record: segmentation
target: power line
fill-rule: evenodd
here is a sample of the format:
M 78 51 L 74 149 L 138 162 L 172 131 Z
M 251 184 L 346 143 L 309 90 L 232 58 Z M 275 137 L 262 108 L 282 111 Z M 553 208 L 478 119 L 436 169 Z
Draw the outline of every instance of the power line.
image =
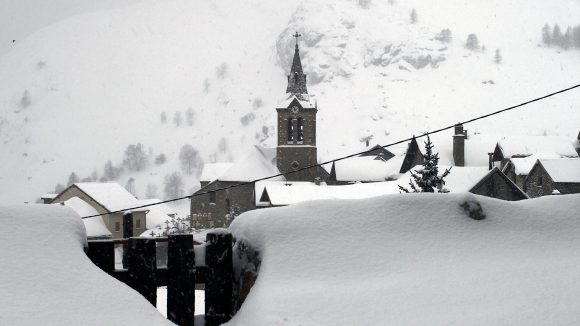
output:
M 215 193 L 229 189 L 249 185 L 256 182 L 263 181 L 282 176 L 284 176 L 332 163 L 340 161 L 374 151 L 374 149 L 370 149 L 368 150 L 348 155 L 320 163 L 311 165 L 292 171 L 277 174 L 266 177 L 255 179 L 251 181 L 243 182 L 203 192 L 199 192 L 191 195 L 162 201 L 155 203 L 132 207 L 102 214 L 98 214 L 82 217 L 82 219 L 130 211 L 166 203 L 168 203 L 205 195 L 211 193 Z M 505 112 L 519 108 L 527 105 L 536 102 L 561 94 L 580 87 L 580 83 L 575 85 L 519 104 L 461 122 L 438 129 L 415 136 L 397 141 L 380 147 L 385 148 L 389 147 L 410 141 L 414 138 L 419 138 L 438 133 L 450 129 L 459 124 L 467 124 Z

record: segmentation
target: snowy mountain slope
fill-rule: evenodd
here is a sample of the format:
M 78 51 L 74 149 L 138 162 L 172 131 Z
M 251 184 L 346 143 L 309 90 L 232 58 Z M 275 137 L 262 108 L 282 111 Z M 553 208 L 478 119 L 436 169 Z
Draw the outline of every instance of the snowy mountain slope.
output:
M 122 185 L 133 176 L 138 196 L 144 196 L 147 184 L 156 185 L 162 198 L 163 176 L 179 169 L 178 153 L 183 144 L 193 144 L 204 161 L 225 161 L 242 157 L 246 149 L 255 144 L 275 145 L 275 106 L 283 95 L 294 40 L 290 35 L 297 30 L 302 34 L 301 51 L 311 93 L 315 93 L 319 107 L 318 142 L 320 157 L 332 157 L 361 148 L 359 138 L 373 134 L 373 142 L 384 143 L 504 107 L 578 82 L 576 71 L 580 65 L 580 50 L 560 51 L 539 46 L 541 28 L 544 24 L 579 25 L 580 5 L 579 1 L 471 1 L 449 0 L 434 7 L 430 1 L 399 1 L 392 5 L 387 1 L 342 1 L 195 1 L 178 0 L 167 3 L 144 1 L 116 9 L 75 16 L 37 31 L 0 58 L 0 166 L 5 173 L 0 176 L 0 202 L 13 203 L 33 200 L 66 180 L 72 171 L 84 178 L 96 170 L 100 176 L 107 159 L 118 165 L 128 144 L 142 143 L 154 156 L 165 153 L 168 162 L 136 173 L 125 171 L 118 180 Z M 495 136 L 507 134 L 576 136 L 580 122 L 577 91 L 466 128 L 470 130 Z M 463 47 L 467 34 L 476 33 L 488 50 L 475 52 Z M 172 123 L 176 111 L 183 115 L 190 107 L 194 113 L 193 125 Z M 444 27 L 452 31 L 453 41 L 447 44 L 433 39 Z M 185 193 L 196 189 L 198 173 L 185 178 Z M 499 66 L 492 61 L 496 47 L 500 49 L 504 60 Z M 409 14 L 415 7 L 419 22 L 410 25 Z M 167 113 L 167 123 L 160 122 L 161 112 Z

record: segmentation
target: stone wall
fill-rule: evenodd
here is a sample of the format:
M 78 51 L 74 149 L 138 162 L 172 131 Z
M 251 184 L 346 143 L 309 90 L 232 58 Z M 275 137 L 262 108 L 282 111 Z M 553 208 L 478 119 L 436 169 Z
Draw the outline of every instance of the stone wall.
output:
M 215 200 L 211 201 L 213 195 L 209 194 L 205 194 L 191 198 L 191 212 L 192 226 L 198 228 L 208 228 L 227 227 L 231 221 L 226 219 L 226 215 L 230 212 L 228 207 L 237 207 L 239 213 L 255 209 L 254 183 L 249 184 L 221 191 L 215 192 Z M 216 181 L 195 193 L 200 193 L 238 184 L 241 182 L 232 182 Z

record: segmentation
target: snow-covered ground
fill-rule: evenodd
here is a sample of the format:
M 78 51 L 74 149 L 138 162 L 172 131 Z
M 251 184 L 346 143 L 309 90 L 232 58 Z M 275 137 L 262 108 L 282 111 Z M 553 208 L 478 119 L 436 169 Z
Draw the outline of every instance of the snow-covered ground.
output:
M 240 215 L 230 227 L 238 241 L 244 241 L 259 252 L 262 261 L 258 278 L 242 308 L 227 325 L 575 325 L 580 323 L 580 283 L 576 281 L 580 273 L 580 195 L 553 196 L 517 202 L 509 202 L 463 193 L 449 194 L 425 194 L 391 195 L 361 200 L 335 200 L 307 202 L 287 207 L 252 211 Z M 467 201 L 479 203 L 486 217 L 483 221 L 471 219 L 461 205 Z
M 86 239 L 85 228 L 78 214 L 69 208 L 58 205 L 28 205 L 24 206 L 0 206 L 0 223 L 6 232 L 0 237 L 0 316 L 1 325 L 172 325 L 155 308 L 139 294 L 124 284 L 114 279 L 96 267 L 83 251 Z
M 143 198 L 149 185 L 155 186 L 159 197 L 163 197 L 164 175 L 180 170 L 178 154 L 182 145 L 191 143 L 205 162 L 240 160 L 252 145 L 275 145 L 275 104 L 283 98 L 294 39 L 289 36 L 297 30 L 302 33 L 301 52 L 310 92 L 315 94 L 319 109 L 317 138 L 320 157 L 331 158 L 361 149 L 360 138 L 373 136 L 372 142 L 387 143 L 517 103 L 577 83 L 580 51 L 576 49 L 567 51 L 541 46 L 541 29 L 544 24 L 579 25 L 580 2 L 576 0 L 472 0 L 447 0 L 436 4 L 427 0 L 389 1 L 368 0 L 206 1 L 175 0 L 170 2 L 128 0 L 99 2 L 60 0 L 41 5 L 27 1 L 4 1 L 0 18 L 0 36 L 11 43 L 0 54 L 0 168 L 11 173 L 0 174 L 0 203 L 32 202 L 42 194 L 52 191 L 57 183 L 65 184 L 71 171 L 84 178 L 96 171 L 99 178 L 107 160 L 120 165 L 126 145 L 142 142 L 150 155 L 150 165 L 143 171 L 124 171 L 117 181 L 123 186 L 132 177 L 137 197 Z M 540 103 L 465 127 L 471 132 L 483 133 L 491 140 L 507 135 L 559 135 L 574 139 L 580 124 L 577 90 Z M 463 47 L 468 34 L 475 33 L 486 51 L 470 51 Z M 190 193 L 199 187 L 199 170 L 185 177 L 184 193 Z M 452 43 L 437 42 L 434 36 L 446 27 L 452 31 Z M 168 162 L 155 165 L 154 157 L 165 153 Z M 494 64 L 495 49 L 501 49 L 502 64 Z M 419 14 L 416 25 L 409 22 L 412 8 Z M 194 115 L 190 126 L 185 116 L 190 107 Z M 172 123 L 177 111 L 181 114 L 182 124 Z M 167 113 L 167 123 L 161 123 L 161 112 Z M 484 154 L 492 149 L 482 148 Z

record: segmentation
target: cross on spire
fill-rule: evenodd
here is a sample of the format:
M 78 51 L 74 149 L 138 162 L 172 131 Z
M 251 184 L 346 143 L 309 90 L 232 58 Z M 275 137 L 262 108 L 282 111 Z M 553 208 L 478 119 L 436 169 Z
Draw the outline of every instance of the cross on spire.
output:
M 294 35 L 292 36 L 296 38 L 296 47 L 298 47 L 298 38 L 302 36 L 301 34 L 300 34 L 296 31 Z

